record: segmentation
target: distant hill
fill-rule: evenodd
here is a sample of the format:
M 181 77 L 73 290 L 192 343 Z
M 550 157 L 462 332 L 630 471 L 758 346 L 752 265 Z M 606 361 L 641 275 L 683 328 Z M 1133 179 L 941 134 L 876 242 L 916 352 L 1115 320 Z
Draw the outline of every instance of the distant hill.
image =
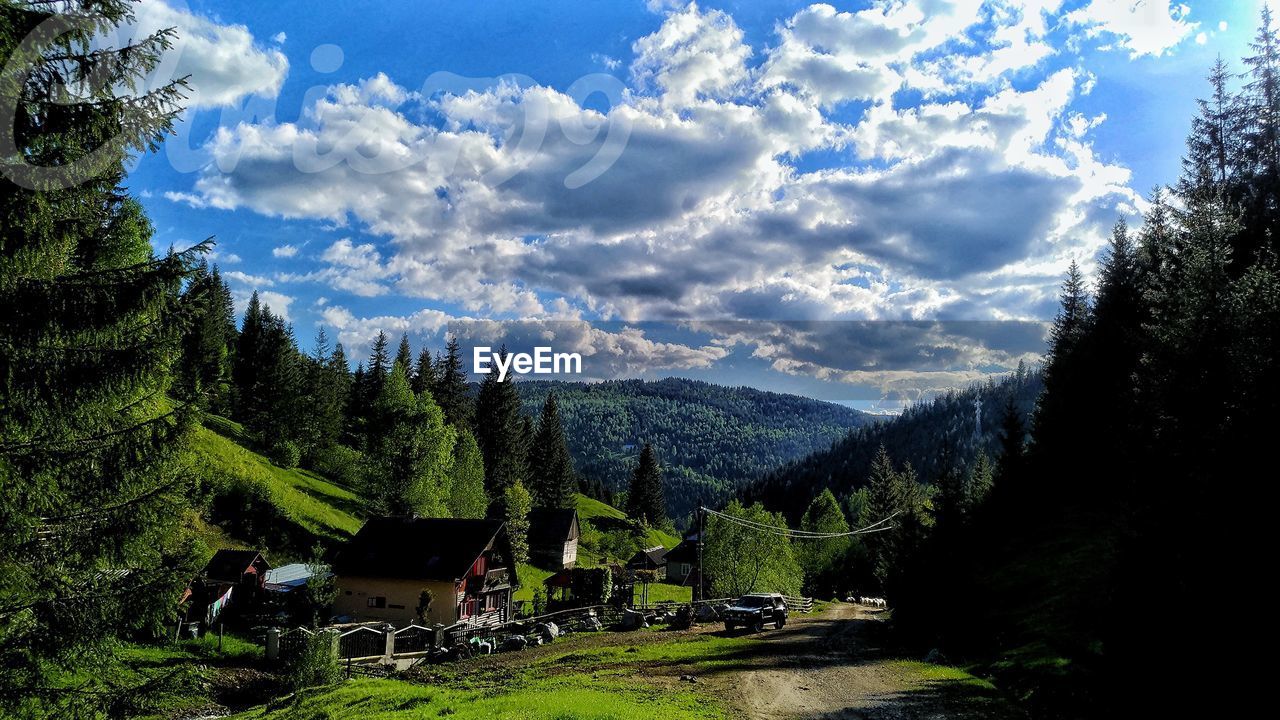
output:
M 957 467 L 967 468 L 982 450 L 994 461 L 999 455 L 1001 422 L 1010 397 L 1027 425 L 1044 383 L 1038 371 L 1030 371 L 947 394 L 909 408 L 901 416 L 885 422 L 860 427 L 834 445 L 771 471 L 745 486 L 740 493 L 746 501 L 758 500 L 774 511 L 781 511 L 794 520 L 801 516 L 811 500 L 826 487 L 842 498 L 866 483 L 874 456 L 882 443 L 897 466 L 909 461 L 922 482 L 931 482 L 940 472 L 940 448 L 950 446 Z
M 664 467 L 670 516 L 679 519 L 691 512 L 700 497 L 710 502 L 727 497 L 742 483 L 778 466 L 828 447 L 854 429 L 878 420 L 848 407 L 806 398 L 743 387 L 727 387 L 699 381 L 673 378 L 656 381 L 626 380 L 590 384 L 548 381 L 522 381 L 517 384 L 527 413 L 537 415 L 549 391 L 556 391 L 571 452 L 579 473 L 613 491 L 624 490 L 642 444 L 652 442 Z

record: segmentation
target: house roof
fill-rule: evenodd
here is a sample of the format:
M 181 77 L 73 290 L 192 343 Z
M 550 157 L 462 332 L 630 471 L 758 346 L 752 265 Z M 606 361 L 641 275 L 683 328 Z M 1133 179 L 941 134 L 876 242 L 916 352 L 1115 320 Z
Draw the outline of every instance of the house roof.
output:
M 651 563 L 655 566 L 661 566 L 665 564 L 667 552 L 666 548 L 661 546 L 640 550 L 630 559 L 629 564 Z
M 389 517 L 374 517 L 369 519 L 356 535 L 336 556 L 333 570 L 339 575 L 451 581 L 463 578 L 477 558 L 497 540 L 505 524 L 499 520 Z
M 667 563 L 692 563 L 696 562 L 697 547 L 697 540 L 693 538 L 686 538 L 674 548 L 665 554 L 665 559 Z
M 295 563 L 268 570 L 265 575 L 265 583 L 268 590 L 287 592 L 292 589 L 304 585 L 313 575 L 314 565 L 303 563 Z
M 528 515 L 529 527 L 528 538 L 531 546 L 541 546 L 562 544 L 576 535 L 575 530 L 578 521 L 576 510 L 572 509 L 544 508 L 534 508 Z
M 206 565 L 202 574 L 205 579 L 226 582 L 239 582 L 244 574 L 250 570 L 258 560 L 262 559 L 262 563 L 269 569 L 269 565 L 257 550 L 243 550 L 221 549 L 216 552 Z

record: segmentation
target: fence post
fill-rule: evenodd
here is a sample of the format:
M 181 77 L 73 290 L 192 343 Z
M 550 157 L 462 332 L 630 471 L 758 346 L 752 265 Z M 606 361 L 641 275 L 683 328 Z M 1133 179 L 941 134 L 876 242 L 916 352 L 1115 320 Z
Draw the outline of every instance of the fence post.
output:
M 271 661 L 278 660 L 280 653 L 280 629 L 273 627 L 267 630 L 266 641 L 265 656 L 267 660 Z
M 390 623 L 383 625 L 384 639 L 384 655 L 381 661 L 386 664 L 390 664 L 394 662 L 395 648 L 395 627 Z

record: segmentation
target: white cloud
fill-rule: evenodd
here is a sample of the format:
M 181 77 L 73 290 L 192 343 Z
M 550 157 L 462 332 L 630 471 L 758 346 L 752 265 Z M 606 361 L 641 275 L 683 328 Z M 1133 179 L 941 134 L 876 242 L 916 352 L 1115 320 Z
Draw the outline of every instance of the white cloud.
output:
M 686 7 L 669 15 L 659 30 L 636 41 L 633 47 L 636 57 L 631 66 L 632 77 L 639 86 L 657 89 L 663 101 L 679 106 L 687 105 L 699 98 L 724 99 L 740 91 L 748 76 L 745 64 L 752 51 L 743 41 L 743 34 L 731 17 L 720 10 L 701 11 L 694 2 Z
M 290 258 L 294 257 L 298 254 L 299 248 L 293 245 L 287 244 L 272 248 L 272 256 L 278 258 Z
M 815 5 L 780 23 L 775 41 L 755 51 L 727 14 L 688 5 L 669 13 L 656 33 L 636 41 L 631 87 L 608 112 L 584 109 L 566 93 L 542 86 L 498 83 L 480 90 L 423 97 L 382 75 L 331 87 L 293 123 L 247 123 L 219 129 L 208 148 L 214 160 L 189 193 L 169 193 L 170 199 L 215 208 L 245 208 L 274 217 L 315 219 L 367 231 L 372 240 L 339 239 L 322 252 L 320 271 L 274 277 L 277 282 L 311 282 L 364 298 L 392 294 L 454 304 L 476 317 L 591 317 L 629 320 L 707 318 L 1018 318 L 1050 316 L 1059 275 L 1071 258 L 1093 256 L 1115 217 L 1140 205 L 1125 167 L 1094 153 L 1090 135 L 1105 116 L 1085 117 L 1071 107 L 1094 81 L 1084 67 L 1041 68 L 1058 53 L 1062 0 L 982 3 L 978 0 L 877 3 L 856 13 Z M 324 306 L 326 323 L 347 328 L 353 343 L 388 318 L 356 318 L 337 301 Z M 830 367 L 833 379 L 873 370 L 779 356 L 780 369 Z M 818 170 L 802 170 L 792 160 L 814 150 L 847 160 Z M 574 186 L 568 178 L 604 157 L 608 168 L 590 182 Z M 407 327 L 434 327 L 445 319 L 430 313 L 395 319 Z M 871 105 L 853 118 L 837 116 L 833 107 L 858 98 Z M 618 331 L 608 341 L 639 354 L 643 341 Z M 893 92 L 904 84 L 926 95 L 905 103 Z M 622 153 L 612 158 L 608 137 L 627 137 Z M 985 44 L 957 39 L 980 30 L 993 38 Z M 711 357 L 696 347 L 687 363 Z
M 117 29 L 109 41 L 118 44 L 173 27 L 177 34 L 172 48 L 165 53 L 160 64 L 150 77 L 151 85 L 161 85 L 178 78 L 189 77 L 190 89 L 184 105 L 190 108 L 232 106 L 251 95 L 273 96 L 277 94 L 288 72 L 288 61 L 279 50 L 259 46 L 249 29 L 242 25 L 225 25 L 193 12 L 180 0 L 140 0 L 134 8 L 135 18 L 134 24 Z
M 283 31 L 281 31 L 272 36 L 272 41 L 277 44 L 281 44 L 285 43 L 287 39 L 287 34 Z
M 1144 56 L 1160 56 L 1175 47 L 1192 34 L 1200 24 L 1186 20 L 1191 11 L 1190 7 L 1175 0 L 1090 0 L 1089 4 L 1068 14 L 1065 18 L 1067 22 L 1083 26 L 1090 37 L 1106 36 L 1113 37 L 1118 47 L 1129 50 L 1132 58 Z

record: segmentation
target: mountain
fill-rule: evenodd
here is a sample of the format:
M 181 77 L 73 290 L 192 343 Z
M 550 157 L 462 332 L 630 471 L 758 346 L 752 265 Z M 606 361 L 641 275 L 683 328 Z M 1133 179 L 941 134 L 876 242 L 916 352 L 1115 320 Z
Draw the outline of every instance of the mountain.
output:
M 679 520 L 695 507 L 700 498 L 709 502 L 728 497 L 741 483 L 768 470 L 828 447 L 851 430 L 877 421 L 874 417 L 840 405 L 792 395 L 773 393 L 745 387 L 727 387 L 694 380 L 672 378 L 655 381 L 630 380 L 589 383 L 549 381 L 522 381 L 517 384 L 526 413 L 536 415 L 550 391 L 555 391 L 576 469 L 592 484 L 598 483 L 610 491 L 624 491 L 642 445 L 652 443 L 663 466 L 669 515 Z
M 942 448 L 949 448 L 952 462 L 963 472 L 983 450 L 993 462 L 1000 454 L 1001 425 L 1007 405 L 1011 399 L 1026 428 L 1030 426 L 1030 417 L 1043 386 L 1040 372 L 1022 370 L 1000 380 L 992 380 L 912 406 L 891 421 L 861 426 L 830 447 L 770 471 L 745 486 L 739 493 L 745 501 L 760 501 L 771 510 L 784 512 L 791 519 L 798 520 L 813 498 L 825 488 L 830 488 L 839 497 L 844 497 L 866 483 L 872 461 L 883 444 L 896 465 L 910 462 L 922 482 L 932 482 L 939 474 L 945 458 Z

